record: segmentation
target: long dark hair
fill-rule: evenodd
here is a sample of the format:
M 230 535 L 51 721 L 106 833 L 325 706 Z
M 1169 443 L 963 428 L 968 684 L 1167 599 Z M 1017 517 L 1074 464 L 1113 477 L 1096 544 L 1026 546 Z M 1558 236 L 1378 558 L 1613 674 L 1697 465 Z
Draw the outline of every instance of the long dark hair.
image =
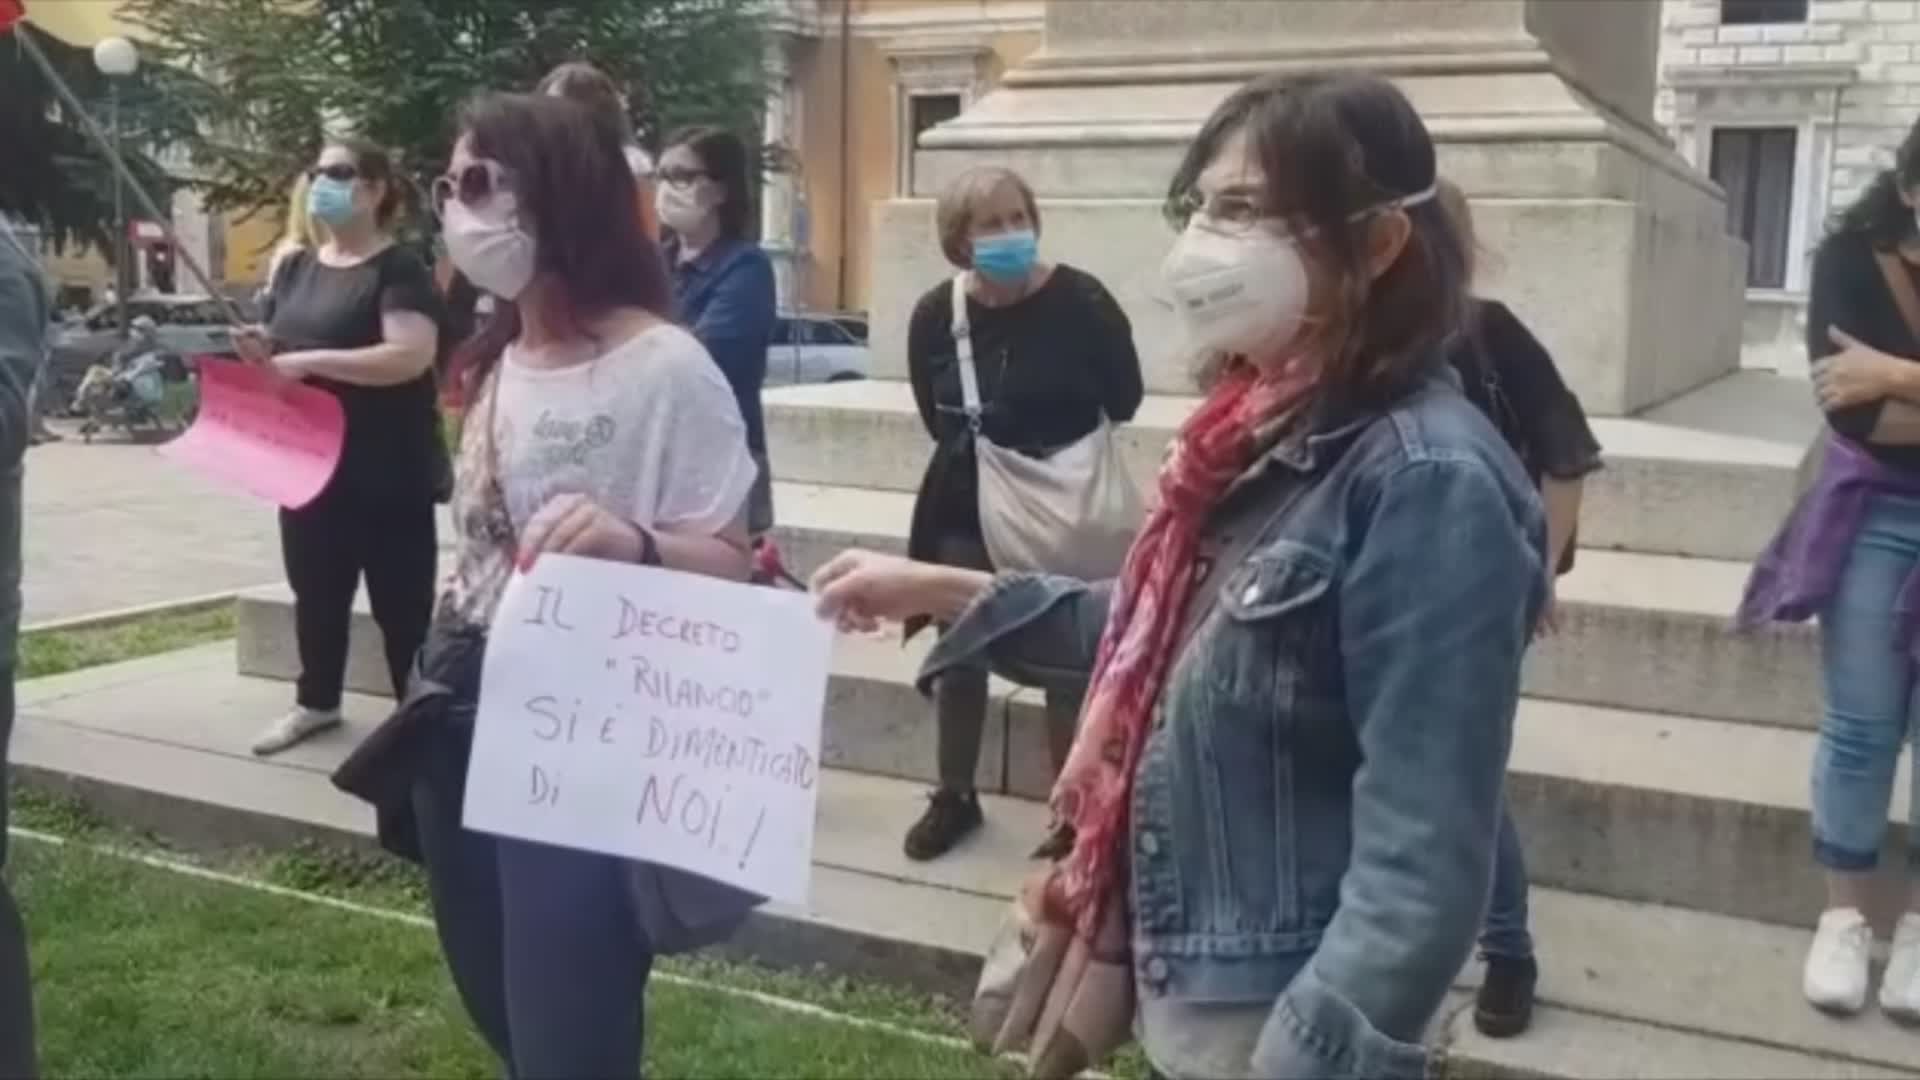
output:
M 720 238 L 731 243 L 747 237 L 752 211 L 751 156 L 744 141 L 732 132 L 712 126 L 696 126 L 675 131 L 663 145 L 663 151 L 685 146 L 699 158 L 705 172 L 724 190 L 724 201 L 717 210 Z
M 1427 129 L 1405 96 L 1385 79 L 1357 73 L 1333 72 L 1260 77 L 1229 96 L 1209 117 L 1189 147 L 1169 187 L 1166 211 L 1175 225 L 1184 225 L 1197 206 L 1197 180 L 1235 133 L 1245 130 L 1249 154 L 1265 173 L 1264 212 L 1283 219 L 1338 280 L 1331 325 L 1326 328 L 1322 394 L 1364 406 L 1385 404 L 1411 389 L 1437 357 L 1437 348 L 1463 324 L 1467 307 L 1470 266 L 1465 242 L 1435 199 L 1405 209 L 1413 227 L 1407 244 L 1391 267 L 1374 279 L 1367 268 L 1368 209 L 1428 190 L 1436 184 L 1436 153 Z
M 1876 251 L 1891 251 L 1917 234 L 1915 210 L 1902 199 L 1902 194 L 1920 187 L 1920 118 L 1916 120 L 1897 150 L 1894 167 L 1880 172 L 1856 200 L 1838 214 L 1829 227 L 1832 234 L 1865 234 Z
M 474 157 L 497 161 L 511 174 L 523 220 L 528 222 L 538 245 L 536 271 L 558 278 L 568 320 L 582 332 L 596 318 L 620 306 L 638 307 L 665 318 L 673 318 L 672 288 L 661 254 L 642 226 L 636 182 L 625 161 L 619 140 L 583 106 L 563 98 L 517 94 L 490 94 L 464 108 L 458 129 Z M 457 353 L 454 370 L 469 389 L 474 389 L 522 328 L 518 306 L 496 297 L 494 314 Z

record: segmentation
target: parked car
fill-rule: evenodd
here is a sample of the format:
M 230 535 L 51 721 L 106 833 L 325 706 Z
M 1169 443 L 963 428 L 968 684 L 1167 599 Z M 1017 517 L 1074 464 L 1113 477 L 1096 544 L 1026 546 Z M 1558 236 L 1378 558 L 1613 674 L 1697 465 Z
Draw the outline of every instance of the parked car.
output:
M 861 345 L 868 344 L 869 326 L 867 318 L 864 314 L 835 314 L 828 317 L 836 324 L 853 336 Z
M 842 382 L 868 378 L 870 370 L 865 318 L 850 315 L 783 313 L 778 318 L 769 350 L 766 386 L 772 387 L 802 384 Z
M 216 299 L 202 295 L 150 295 L 130 298 L 126 304 L 129 321 L 142 315 L 152 319 L 157 327 L 156 340 L 161 349 L 184 359 L 203 354 L 234 356 L 227 311 Z M 54 332 L 47 390 L 62 405 L 71 402 L 89 367 L 108 360 L 121 345 L 117 305 L 101 303 L 81 317 L 69 321 Z

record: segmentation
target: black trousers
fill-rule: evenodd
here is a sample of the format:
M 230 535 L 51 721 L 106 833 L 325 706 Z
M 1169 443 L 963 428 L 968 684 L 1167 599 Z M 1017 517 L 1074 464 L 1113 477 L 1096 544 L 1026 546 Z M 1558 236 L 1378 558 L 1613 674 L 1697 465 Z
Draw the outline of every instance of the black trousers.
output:
M 957 668 L 941 676 L 934 689 L 938 778 L 942 789 L 953 792 L 974 792 L 989 703 L 989 673 L 983 668 Z M 1047 736 L 1052 766 L 1056 775 L 1063 767 L 1075 735 L 1084 693 L 1048 688 L 1044 695 Z M 992 566 L 983 541 L 977 537 L 947 536 L 936 541 L 936 558 L 944 565 L 991 571 Z
M 21 608 L 22 468 L 17 464 L 0 469 L 0 865 L 6 860 L 8 813 L 8 746 L 15 719 L 15 661 Z M 0 879 L 0 1079 L 9 1080 L 38 1076 L 30 968 L 24 922 L 5 880 Z
M 374 498 L 334 488 L 300 511 L 281 511 L 280 528 L 287 579 L 295 597 L 296 634 L 301 668 L 297 692 L 297 704 L 315 710 L 337 710 L 342 698 L 354 598 L 364 575 L 374 618 L 383 635 L 385 656 L 396 697 L 403 696 L 412 659 L 424 641 L 431 620 L 437 575 L 436 509 L 428 492 L 415 499 Z

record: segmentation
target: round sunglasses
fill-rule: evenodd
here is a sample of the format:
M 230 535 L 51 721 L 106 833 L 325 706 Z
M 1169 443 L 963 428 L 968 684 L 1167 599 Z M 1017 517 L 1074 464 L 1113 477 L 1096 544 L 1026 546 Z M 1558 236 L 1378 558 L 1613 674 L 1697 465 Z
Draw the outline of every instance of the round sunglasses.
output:
M 471 209 L 481 209 L 497 195 L 509 193 L 513 190 L 509 175 L 504 167 L 493 161 L 482 160 L 470 163 L 456 172 L 451 172 L 436 179 L 431 186 L 431 204 L 436 215 L 440 215 L 448 201 L 457 200 Z

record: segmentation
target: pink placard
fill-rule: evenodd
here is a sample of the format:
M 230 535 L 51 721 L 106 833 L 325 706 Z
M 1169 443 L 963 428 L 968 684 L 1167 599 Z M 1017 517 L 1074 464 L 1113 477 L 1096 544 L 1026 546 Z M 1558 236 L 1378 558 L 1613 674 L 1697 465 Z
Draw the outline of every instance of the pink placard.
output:
M 210 357 L 198 357 L 199 399 L 197 419 L 185 433 L 160 449 L 164 455 L 225 486 L 236 488 L 289 509 L 298 509 L 315 499 L 331 479 L 342 453 L 346 420 L 339 400 L 325 391 L 285 380 L 252 365 Z

